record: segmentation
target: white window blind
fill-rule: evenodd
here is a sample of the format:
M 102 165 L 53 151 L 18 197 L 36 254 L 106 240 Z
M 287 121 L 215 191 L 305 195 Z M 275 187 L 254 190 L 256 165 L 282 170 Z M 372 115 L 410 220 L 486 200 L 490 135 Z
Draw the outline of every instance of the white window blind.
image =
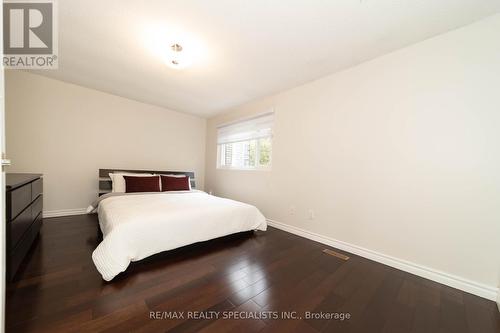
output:
M 273 128 L 274 117 L 274 113 L 266 113 L 266 114 L 249 119 L 225 125 L 219 127 L 218 130 L 217 143 L 220 144 L 232 143 L 262 138 L 271 137 Z
M 242 169 L 269 169 L 271 165 L 272 139 L 273 131 L 274 113 L 271 112 L 251 118 L 228 124 L 218 127 L 217 136 L 218 153 L 217 168 Z

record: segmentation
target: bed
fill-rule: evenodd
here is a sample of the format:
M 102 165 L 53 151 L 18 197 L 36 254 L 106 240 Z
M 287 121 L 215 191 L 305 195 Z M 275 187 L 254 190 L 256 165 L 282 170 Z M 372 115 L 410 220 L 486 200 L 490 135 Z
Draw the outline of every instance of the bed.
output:
M 127 193 L 110 192 L 105 175 L 111 169 L 100 169 L 100 187 L 99 198 L 89 207 L 88 212 L 97 212 L 103 239 L 92 254 L 92 258 L 98 271 L 106 281 L 110 281 L 118 274 L 125 271 L 131 262 L 138 261 L 154 254 L 184 246 L 240 232 L 255 230 L 265 231 L 267 227 L 266 220 L 257 208 L 251 205 L 228 199 L 217 197 L 195 189 L 194 173 L 177 173 L 188 175 L 191 180 L 191 189 L 184 191 Z M 173 172 L 167 171 L 148 171 L 126 170 L 127 172 L 164 174 Z

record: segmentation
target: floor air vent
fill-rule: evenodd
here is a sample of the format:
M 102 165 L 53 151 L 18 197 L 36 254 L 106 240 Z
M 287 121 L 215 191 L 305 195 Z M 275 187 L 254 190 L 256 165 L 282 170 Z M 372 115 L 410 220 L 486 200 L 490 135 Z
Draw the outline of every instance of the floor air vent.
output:
M 348 260 L 349 258 L 350 257 L 343 254 L 339 253 L 329 249 L 324 249 L 323 252 L 329 255 L 334 256 L 343 260 Z

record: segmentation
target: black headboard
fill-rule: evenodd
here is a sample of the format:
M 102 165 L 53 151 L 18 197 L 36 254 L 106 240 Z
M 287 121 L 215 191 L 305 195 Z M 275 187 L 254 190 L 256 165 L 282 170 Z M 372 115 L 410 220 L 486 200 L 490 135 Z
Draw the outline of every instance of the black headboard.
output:
M 118 172 L 137 173 L 147 173 L 162 174 L 185 175 L 190 177 L 191 185 L 192 189 L 196 188 L 196 184 L 194 174 L 194 172 L 174 171 L 168 171 L 146 170 L 135 170 L 113 169 L 99 169 L 99 191 L 98 196 L 103 195 L 103 194 L 111 192 L 112 188 L 112 183 L 108 173 Z

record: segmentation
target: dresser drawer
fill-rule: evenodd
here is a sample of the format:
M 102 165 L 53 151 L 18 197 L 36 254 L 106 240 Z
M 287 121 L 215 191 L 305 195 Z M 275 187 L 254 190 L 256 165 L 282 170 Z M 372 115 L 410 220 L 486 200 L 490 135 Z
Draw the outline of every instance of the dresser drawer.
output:
M 43 182 L 41 178 L 40 178 L 31 183 L 32 189 L 32 200 L 33 200 L 39 195 L 43 193 Z
M 29 207 L 24 211 L 12 221 L 7 221 L 7 236 L 9 250 L 15 247 L 23 235 L 28 229 L 33 222 L 33 218 L 32 214 L 31 207 Z
M 13 219 L 31 203 L 32 199 L 31 188 L 31 184 L 27 184 L 16 189 L 11 191 L 8 195 L 10 195 L 11 209 L 8 218 Z
M 35 219 L 30 229 L 31 229 L 30 231 L 33 238 L 33 239 L 36 238 L 41 228 L 42 222 L 42 214 L 40 213 Z
M 37 219 L 33 224 L 35 227 L 35 229 L 29 228 L 25 234 L 21 238 L 17 244 L 8 252 L 7 261 L 7 275 L 10 280 L 12 280 L 14 276 L 22 262 L 32 245 L 40 229 L 41 223 L 41 219 Z
M 32 212 L 32 221 L 42 212 L 43 206 L 43 195 L 41 195 L 32 203 L 31 207 L 32 206 L 31 210 Z

